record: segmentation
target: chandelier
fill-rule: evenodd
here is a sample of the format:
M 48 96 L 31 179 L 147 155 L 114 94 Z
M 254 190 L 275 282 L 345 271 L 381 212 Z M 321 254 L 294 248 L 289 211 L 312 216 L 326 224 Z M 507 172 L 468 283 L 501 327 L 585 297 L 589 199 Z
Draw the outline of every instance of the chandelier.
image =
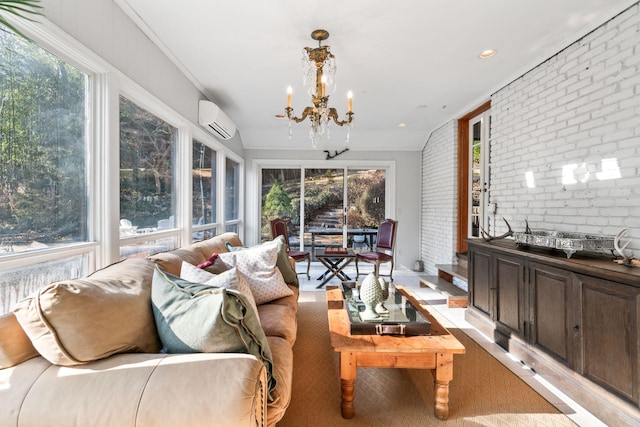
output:
M 314 149 L 320 140 L 331 137 L 328 127 L 329 121 L 333 120 L 339 126 L 347 125 L 347 134 L 346 141 L 349 142 L 349 133 L 354 114 L 352 110 L 352 91 L 347 94 L 347 112 L 344 120 L 339 120 L 337 110 L 328 106 L 329 96 L 326 91 L 335 90 L 334 78 L 336 70 L 335 57 L 330 51 L 330 46 L 323 46 L 322 42 L 330 36 L 326 30 L 317 29 L 311 33 L 311 37 L 318 42 L 318 47 L 314 48 L 307 47 L 303 48 L 302 66 L 303 72 L 303 84 L 308 87 L 308 92 L 314 105 L 305 107 L 300 117 L 296 117 L 291 106 L 292 96 L 292 87 L 287 87 L 287 105 L 285 113 L 289 126 L 289 138 L 292 138 L 292 122 L 299 123 L 309 117 L 310 123 L 309 135 Z

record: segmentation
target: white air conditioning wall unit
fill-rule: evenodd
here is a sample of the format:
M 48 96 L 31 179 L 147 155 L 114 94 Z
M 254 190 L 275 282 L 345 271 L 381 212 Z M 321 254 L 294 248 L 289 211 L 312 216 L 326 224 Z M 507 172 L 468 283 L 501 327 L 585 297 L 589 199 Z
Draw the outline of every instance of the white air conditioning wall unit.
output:
M 199 100 L 199 124 L 203 126 L 213 134 L 218 137 L 227 140 L 233 137 L 236 131 L 236 126 L 232 120 L 214 103 L 206 100 Z

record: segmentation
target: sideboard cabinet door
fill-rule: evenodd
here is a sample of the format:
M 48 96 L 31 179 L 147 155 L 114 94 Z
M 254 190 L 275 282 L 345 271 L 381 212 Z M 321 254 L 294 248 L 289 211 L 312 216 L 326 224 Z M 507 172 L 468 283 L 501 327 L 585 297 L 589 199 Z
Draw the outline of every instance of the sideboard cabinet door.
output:
M 588 276 L 577 275 L 581 288 L 583 344 L 583 365 L 579 371 L 586 377 L 604 386 L 636 404 L 640 403 L 639 392 L 640 370 L 640 332 L 639 328 L 640 292 L 639 288 Z
M 531 329 L 529 339 L 531 343 L 538 346 L 571 368 L 580 363 L 579 345 L 581 337 L 579 311 L 579 290 L 575 276 L 572 272 L 543 264 L 532 262 L 529 267 L 530 313 Z
M 492 300 L 491 271 L 491 256 L 489 252 L 470 248 L 469 253 L 469 296 L 471 305 L 486 314 L 489 318 L 493 318 Z
M 527 308 L 528 296 L 527 296 L 524 276 L 525 272 L 525 259 L 511 256 L 500 253 L 494 253 L 494 267 L 495 275 L 494 284 L 496 288 L 495 293 L 495 320 L 497 329 L 508 337 L 513 333 L 526 339 L 527 331 L 529 323 L 527 319 Z

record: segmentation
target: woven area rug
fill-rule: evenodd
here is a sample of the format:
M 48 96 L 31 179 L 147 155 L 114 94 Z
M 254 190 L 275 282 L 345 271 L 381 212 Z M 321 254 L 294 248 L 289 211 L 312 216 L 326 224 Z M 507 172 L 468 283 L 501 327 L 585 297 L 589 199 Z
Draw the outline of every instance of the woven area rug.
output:
M 294 349 L 294 371 L 291 403 L 283 419 L 278 423 L 278 427 L 350 426 L 404 426 L 574 426 L 575 424 L 472 340 L 440 316 L 435 316 L 466 346 L 466 354 L 454 356 L 454 378 L 450 385 L 450 415 L 448 420 L 442 421 L 434 417 L 433 378 L 429 370 L 401 369 L 358 368 L 355 391 L 355 415 L 351 420 L 342 419 L 340 412 L 339 356 L 331 349 L 327 318 L 327 306 L 324 292 L 301 292 L 297 339 Z

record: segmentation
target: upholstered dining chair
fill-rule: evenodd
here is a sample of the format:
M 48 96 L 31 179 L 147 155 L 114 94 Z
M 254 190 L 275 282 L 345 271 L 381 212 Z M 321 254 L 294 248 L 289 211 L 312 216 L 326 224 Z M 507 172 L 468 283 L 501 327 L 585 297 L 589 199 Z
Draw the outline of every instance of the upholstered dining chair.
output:
M 290 221 L 279 218 L 277 218 L 270 221 L 271 232 L 272 240 L 281 235 L 282 235 L 286 243 L 287 249 L 287 253 L 296 263 L 304 261 L 306 258 L 307 262 L 307 269 L 306 274 L 308 279 L 310 280 L 310 261 L 311 259 L 310 252 L 304 251 L 295 250 L 291 250 L 289 245 L 288 222 Z
M 390 271 L 388 275 L 393 282 L 394 254 L 395 238 L 397 227 L 397 221 L 390 219 L 385 219 L 380 224 L 378 228 L 376 246 L 375 250 L 367 252 L 361 252 L 356 254 L 356 281 L 359 274 L 359 262 L 371 263 L 375 264 L 374 271 L 376 277 L 380 276 L 380 264 L 387 263 L 391 263 Z

